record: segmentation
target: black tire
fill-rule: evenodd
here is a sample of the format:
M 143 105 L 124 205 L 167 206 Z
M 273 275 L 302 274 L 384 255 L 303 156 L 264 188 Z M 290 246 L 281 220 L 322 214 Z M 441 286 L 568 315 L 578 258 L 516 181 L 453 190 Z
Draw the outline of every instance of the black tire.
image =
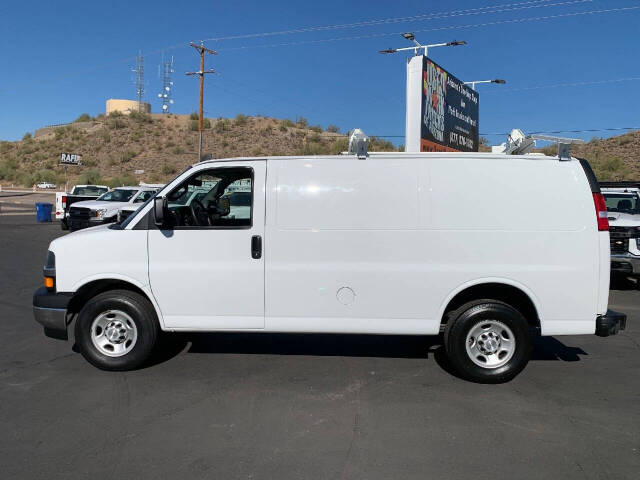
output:
M 75 326 L 75 340 L 80 352 L 89 363 L 103 370 L 118 371 L 131 370 L 139 367 L 147 361 L 151 355 L 159 337 L 159 327 L 156 315 L 153 307 L 147 299 L 137 293 L 125 290 L 112 290 L 100 294 L 89 300 L 79 313 Z M 123 355 L 115 357 L 104 354 L 94 345 L 91 335 L 92 324 L 101 314 L 111 310 L 124 312 L 135 324 L 137 337 L 130 351 Z
M 444 334 L 445 349 L 452 367 L 465 379 L 479 383 L 502 383 L 510 381 L 522 371 L 529 361 L 532 347 L 531 330 L 527 321 L 520 312 L 504 302 L 490 299 L 484 299 L 467 303 L 448 315 L 448 320 Z M 472 329 L 484 321 L 490 320 L 499 322 L 511 329 L 515 342 L 515 347 L 511 357 L 505 364 L 492 368 L 483 367 L 474 362 L 467 351 L 467 337 Z
M 70 229 L 69 228 L 66 222 L 67 221 L 61 220 L 61 230 L 65 231 Z

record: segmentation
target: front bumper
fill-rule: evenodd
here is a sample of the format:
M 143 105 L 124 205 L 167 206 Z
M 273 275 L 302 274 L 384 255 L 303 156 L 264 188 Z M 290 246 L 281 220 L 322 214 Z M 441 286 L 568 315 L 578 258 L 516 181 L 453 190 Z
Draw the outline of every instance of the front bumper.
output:
M 105 219 L 105 220 L 101 219 L 93 218 L 89 220 L 83 220 L 73 219 L 72 217 L 68 217 L 67 222 L 69 226 L 71 231 L 75 231 L 83 229 L 101 225 L 107 223 L 111 223 L 111 221 Z
M 607 314 L 598 316 L 596 320 L 596 335 L 603 337 L 617 334 L 620 330 L 625 330 L 627 317 L 625 314 L 613 311 L 614 310 L 607 310 Z
M 62 293 L 50 292 L 45 287 L 41 287 L 33 294 L 33 308 L 35 320 L 43 326 L 45 335 L 52 338 L 68 340 L 68 335 L 67 328 L 69 323 L 68 319 L 67 310 L 68 305 L 72 297 L 72 293 Z
M 640 256 L 637 256 L 630 253 L 626 253 L 622 254 L 611 254 L 611 273 L 620 273 L 628 275 L 640 275 Z

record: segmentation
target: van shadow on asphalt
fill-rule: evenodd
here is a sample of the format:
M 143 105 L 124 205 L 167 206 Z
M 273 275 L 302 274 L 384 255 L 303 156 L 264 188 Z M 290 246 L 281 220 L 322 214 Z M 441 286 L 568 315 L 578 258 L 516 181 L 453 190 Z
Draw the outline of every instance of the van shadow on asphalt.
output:
M 318 334 L 239 333 L 218 333 L 168 334 L 164 336 L 161 346 L 147 367 L 168 361 L 181 353 L 218 354 L 330 356 L 423 359 L 433 358 L 444 370 L 450 371 L 441 336 L 362 335 Z M 569 346 L 554 337 L 543 337 L 534 334 L 531 361 L 552 360 L 570 362 L 580 361 L 580 355 L 589 355 L 582 348 Z

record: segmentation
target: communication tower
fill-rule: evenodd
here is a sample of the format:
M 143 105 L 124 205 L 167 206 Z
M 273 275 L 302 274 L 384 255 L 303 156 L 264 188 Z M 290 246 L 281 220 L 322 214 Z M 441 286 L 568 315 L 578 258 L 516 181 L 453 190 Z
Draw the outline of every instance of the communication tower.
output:
M 136 87 L 136 91 L 138 106 L 138 111 L 143 113 L 144 109 L 142 100 L 145 92 L 144 87 L 144 58 L 141 51 L 139 51 L 137 56 L 137 60 L 136 67 L 133 71 L 136 75 L 135 83 Z
M 174 101 L 172 98 L 173 88 L 174 83 L 172 80 L 174 58 L 172 56 L 166 61 L 163 53 L 159 72 L 162 82 L 162 89 L 158 96 L 162 103 L 162 108 L 161 106 L 162 113 L 170 113 L 170 108 Z

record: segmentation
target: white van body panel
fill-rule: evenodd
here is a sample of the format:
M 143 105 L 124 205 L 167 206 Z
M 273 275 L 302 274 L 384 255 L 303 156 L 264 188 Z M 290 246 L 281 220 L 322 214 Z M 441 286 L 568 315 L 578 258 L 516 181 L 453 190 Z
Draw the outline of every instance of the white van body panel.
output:
M 579 162 L 539 156 L 510 156 L 495 154 L 372 154 L 364 160 L 351 156 L 222 160 L 203 162 L 184 172 L 158 193 L 162 197 L 188 177 L 208 168 L 248 165 L 254 169 L 253 222 L 250 229 L 201 229 L 164 231 L 141 225 L 154 203 L 141 208 L 123 230 L 94 227 L 55 240 L 50 247 L 56 254 L 58 291 L 73 292 L 88 282 L 100 278 L 121 279 L 139 287 L 152 301 L 164 330 L 253 330 L 287 332 L 438 334 L 445 309 L 457 294 L 472 286 L 493 283 L 513 286 L 528 296 L 537 311 L 543 335 L 594 333 L 596 316 L 606 312 L 609 276 L 609 233 L 598 232 L 591 188 Z M 250 245 L 252 235 L 263 237 L 262 259 L 251 258 Z
M 298 161 L 270 160 L 267 189 L 266 254 L 266 329 L 278 330 L 325 331 L 387 333 L 437 333 L 446 301 L 469 285 L 481 283 L 485 280 L 517 286 L 527 293 L 538 309 L 543 334 L 593 333 L 599 304 L 600 246 L 589 184 L 579 162 L 561 162 L 549 158 L 502 156 L 387 155 L 360 160 L 354 157 L 312 158 Z M 337 298 L 348 287 L 350 298 L 346 305 Z

